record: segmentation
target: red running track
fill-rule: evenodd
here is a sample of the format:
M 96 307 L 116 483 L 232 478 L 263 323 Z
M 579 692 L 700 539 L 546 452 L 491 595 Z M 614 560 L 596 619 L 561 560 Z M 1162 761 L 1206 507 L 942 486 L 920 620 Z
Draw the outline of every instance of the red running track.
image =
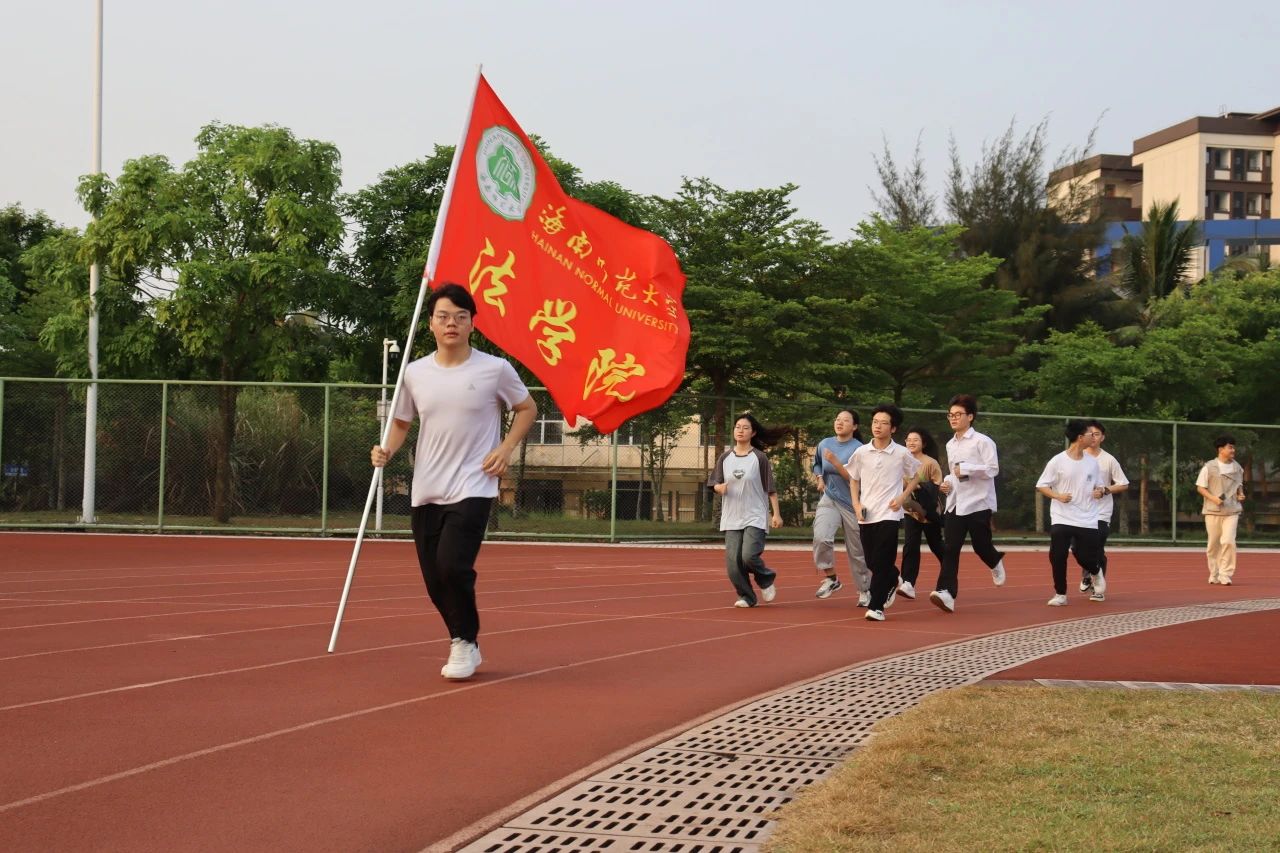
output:
M 1008 584 L 997 590 L 975 557 L 965 554 L 958 611 L 950 616 L 920 601 L 899 600 L 882 624 L 867 623 L 847 588 L 824 602 L 812 597 L 818 581 L 807 551 L 773 549 L 765 556 L 780 573 L 778 601 L 752 610 L 734 609 L 719 550 L 486 544 L 479 563 L 485 664 L 476 680 L 456 685 L 438 677 L 448 647 L 406 541 L 366 543 L 336 654 L 325 652 L 350 553 L 349 541 L 2 533 L 0 548 L 0 850 L 411 850 L 479 834 L 505 810 L 609 757 L 617 758 L 746 699 L 879 657 L 996 632 L 1101 613 L 1249 598 L 1280 598 L 1280 571 L 1274 554 L 1243 553 L 1235 587 L 1208 586 L 1199 553 L 1113 550 L 1107 603 L 1091 605 L 1073 593 L 1070 608 L 1048 609 L 1049 574 L 1044 553 L 1010 553 Z M 1146 678 L 1123 661 L 1153 658 L 1145 634 L 1106 642 L 1107 653 L 1069 652 L 1088 676 L 1052 675 L 1028 668 L 1001 677 L 1122 677 L 1146 680 L 1249 680 L 1250 672 L 1224 679 L 1222 661 L 1264 644 L 1236 635 L 1238 625 L 1276 637 L 1280 617 L 1257 614 L 1208 620 L 1209 643 L 1185 625 L 1146 633 L 1187 631 L 1186 654 L 1161 657 L 1175 678 Z M 1280 683 L 1274 660 L 1249 663 L 1253 677 Z

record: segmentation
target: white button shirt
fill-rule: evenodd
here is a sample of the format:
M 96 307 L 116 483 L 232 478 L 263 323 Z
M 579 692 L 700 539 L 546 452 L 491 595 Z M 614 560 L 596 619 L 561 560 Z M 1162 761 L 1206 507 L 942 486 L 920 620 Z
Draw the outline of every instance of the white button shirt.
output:
M 995 479 L 999 472 L 998 455 L 996 445 L 992 439 L 970 427 L 965 433 L 949 440 L 946 446 L 947 456 L 947 475 L 952 488 L 947 497 L 946 510 L 962 516 L 986 510 L 997 511 Z M 967 476 L 967 480 L 957 480 L 953 471 L 958 463 L 962 475 Z

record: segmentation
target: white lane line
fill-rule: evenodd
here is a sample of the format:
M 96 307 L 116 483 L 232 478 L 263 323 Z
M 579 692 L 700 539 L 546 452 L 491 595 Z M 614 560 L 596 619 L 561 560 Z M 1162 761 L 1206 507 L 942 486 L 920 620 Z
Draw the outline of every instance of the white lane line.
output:
M 336 715 L 179 755 L 0 805 L 0 814 L 125 779 L 185 762 L 324 726 L 480 689 L 490 688 L 516 681 L 622 659 L 711 643 L 727 641 L 792 629 L 791 626 L 772 626 L 759 629 L 607 655 L 480 682 Z

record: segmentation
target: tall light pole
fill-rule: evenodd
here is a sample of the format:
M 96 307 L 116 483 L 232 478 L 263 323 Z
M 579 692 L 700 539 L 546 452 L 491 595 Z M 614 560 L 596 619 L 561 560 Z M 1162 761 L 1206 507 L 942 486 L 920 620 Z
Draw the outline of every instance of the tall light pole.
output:
M 381 395 L 378 410 L 378 415 L 380 424 L 379 441 L 385 433 L 387 421 L 389 414 L 387 410 L 386 387 L 388 379 L 388 367 L 390 354 L 399 353 L 400 349 L 395 339 L 385 338 L 382 344 L 383 350 L 381 381 Z M 383 496 L 385 491 L 384 484 L 380 482 L 378 488 L 376 499 L 375 530 L 382 531 Z M 378 469 L 380 479 L 384 476 L 384 468 Z
M 88 357 L 91 382 L 87 388 L 82 508 L 81 523 L 95 524 L 96 472 L 96 433 L 98 386 L 98 307 L 96 299 L 100 277 L 99 265 L 96 261 L 91 265 L 89 286 Z M 101 174 L 103 43 L 103 0 L 96 0 L 95 48 L 94 59 L 92 174 Z

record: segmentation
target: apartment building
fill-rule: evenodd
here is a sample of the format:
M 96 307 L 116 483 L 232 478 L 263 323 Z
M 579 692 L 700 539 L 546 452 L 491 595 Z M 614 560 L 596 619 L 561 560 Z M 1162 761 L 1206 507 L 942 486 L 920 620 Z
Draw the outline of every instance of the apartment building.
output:
M 1135 140 L 1130 155 L 1100 154 L 1052 172 L 1049 182 L 1050 199 L 1061 200 L 1070 192 L 1087 192 L 1094 200 L 1095 209 L 1109 224 L 1100 258 L 1127 233 L 1136 233 L 1150 204 L 1176 201 L 1185 220 L 1196 218 L 1202 221 L 1203 242 L 1196 277 L 1217 268 L 1231 255 L 1269 253 L 1272 263 L 1280 263 L 1280 220 L 1274 204 L 1280 201 L 1280 107 L 1261 113 L 1228 113 L 1215 117 L 1197 116 Z

